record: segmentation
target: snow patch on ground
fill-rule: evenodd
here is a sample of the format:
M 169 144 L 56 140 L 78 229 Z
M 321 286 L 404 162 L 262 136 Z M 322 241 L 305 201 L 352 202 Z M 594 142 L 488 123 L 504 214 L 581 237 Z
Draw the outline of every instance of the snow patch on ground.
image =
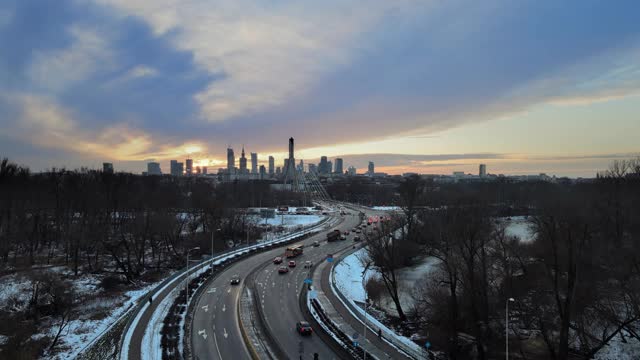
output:
M 162 303 L 158 306 L 158 310 L 153 313 L 152 317 L 149 321 L 148 326 L 143 337 L 141 349 L 142 352 L 141 356 L 142 360 L 151 359 L 162 359 L 162 354 L 161 341 L 162 337 L 161 332 L 164 320 L 170 309 L 170 308 L 182 287 L 178 286 L 171 291 L 168 296 L 163 299 Z
M 140 289 L 126 292 L 124 295 L 114 298 L 100 298 L 90 302 L 83 306 L 84 314 L 81 314 L 78 319 L 72 320 L 64 331 L 61 338 L 63 351 L 57 352 L 53 359 L 66 359 L 75 358 L 86 346 L 94 341 L 106 331 L 132 306 L 137 302 L 139 298 L 155 287 L 157 283 L 146 286 Z M 91 319 L 91 315 L 101 311 L 108 312 L 107 316 L 99 320 Z M 47 332 L 49 336 L 54 337 L 57 331 L 57 327 L 54 327 Z M 92 287 L 87 284 L 87 288 Z
M 311 225 L 319 222 L 323 220 L 326 216 L 318 215 L 291 215 L 288 214 L 284 215 L 277 215 L 273 218 L 269 219 L 266 219 L 266 224 L 273 226 L 282 226 L 287 227 L 306 226 Z M 265 219 L 258 216 L 251 216 L 251 221 L 257 225 L 265 224 Z
M 401 210 L 401 207 L 397 206 L 375 206 L 371 207 L 372 210 L 387 211 L 394 211 Z
M 640 343 L 637 339 L 626 336 L 622 337 L 621 335 L 617 335 L 605 346 L 595 355 L 594 359 L 599 360 L 625 360 L 640 359 Z
M 365 248 L 362 248 L 341 260 L 334 268 L 335 287 L 348 299 L 360 302 L 364 302 L 365 298 L 365 290 L 363 284 L 363 275 L 364 267 L 360 259 L 367 256 Z
M 15 274 L 0 277 L 0 309 L 11 311 L 21 311 L 25 309 L 30 299 L 30 293 L 32 286 L 31 281 L 27 277 Z
M 499 222 L 505 225 L 505 231 L 506 235 L 511 236 L 515 236 L 520 239 L 521 242 L 532 242 L 534 239 L 534 234 L 530 226 L 526 217 L 522 216 L 515 216 L 508 218 L 502 218 L 498 219 Z

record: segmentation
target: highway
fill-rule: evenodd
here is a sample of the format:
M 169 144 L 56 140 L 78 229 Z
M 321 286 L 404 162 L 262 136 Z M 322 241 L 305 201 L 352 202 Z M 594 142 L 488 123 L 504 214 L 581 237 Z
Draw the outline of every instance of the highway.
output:
M 291 268 L 288 274 L 278 274 L 279 265 L 268 263 L 261 267 L 256 275 L 255 281 L 265 315 L 267 328 L 289 359 L 297 359 L 301 356 L 306 359 L 312 359 L 313 354 L 317 353 L 320 359 L 338 359 L 337 355 L 317 335 L 301 336 L 296 332 L 295 324 L 304 319 L 300 306 L 299 297 L 306 278 L 310 278 L 309 269 L 304 269 L 305 260 L 314 263 L 325 260 L 328 254 L 332 254 L 353 246 L 352 233 L 346 241 L 326 242 L 326 231 L 313 237 L 310 241 L 319 240 L 321 245 L 317 247 L 305 247 L 303 255 L 293 258 L 297 264 L 296 268 Z M 342 231 L 350 230 L 360 223 L 359 216 L 346 216 L 344 222 L 336 227 Z M 284 259 L 283 266 L 287 263 L 288 259 Z M 317 332 L 322 329 L 312 329 Z
M 208 284 L 196 301 L 192 322 L 191 341 L 193 359 L 251 359 L 240 332 L 237 314 L 239 297 L 246 278 L 254 269 L 265 266 L 265 264 L 275 267 L 271 262 L 276 256 L 283 256 L 286 248 L 282 247 L 254 255 L 231 265 Z M 328 250 L 336 248 L 336 243 L 346 247 L 345 241 L 333 243 L 328 248 L 325 240 L 328 228 L 304 241 L 305 251 L 318 256 Z M 288 325 L 291 329 L 295 328 L 295 322 L 302 319 L 297 299 L 290 305 L 300 317 Z M 347 221 L 351 227 L 359 220 L 354 216 L 347 216 L 346 224 L 337 226 L 341 229 L 347 229 Z M 242 284 L 231 286 L 230 281 L 233 275 L 239 275 Z M 317 248 L 310 246 L 313 242 L 318 240 L 324 241 L 323 245 Z M 283 276 L 295 276 L 296 272 L 303 270 L 301 265 L 297 270 Z M 276 321 L 269 312 L 268 319 L 269 323 Z M 291 290 L 291 298 L 294 294 L 290 281 L 287 289 Z M 306 254 L 295 260 L 305 260 Z M 298 276 L 300 282 L 298 290 L 304 279 Z M 280 334 L 275 334 L 280 342 Z M 290 335 L 295 335 L 291 330 Z M 284 283 L 284 278 L 280 283 Z

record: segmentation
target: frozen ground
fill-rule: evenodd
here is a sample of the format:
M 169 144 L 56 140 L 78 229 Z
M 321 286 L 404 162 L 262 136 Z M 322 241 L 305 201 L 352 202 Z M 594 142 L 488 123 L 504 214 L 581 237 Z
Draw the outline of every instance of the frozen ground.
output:
M 636 339 L 625 336 L 624 341 L 622 336 L 618 335 L 611 340 L 609 344 L 604 347 L 595 355 L 594 359 L 599 360 L 625 360 L 640 359 L 640 342 Z
M 505 231 L 508 236 L 515 236 L 519 238 L 523 242 L 530 242 L 534 240 L 534 235 L 528 223 L 528 219 L 523 216 L 516 216 L 509 218 L 500 218 L 499 221 L 505 225 Z
M 144 294 L 156 285 L 154 283 L 137 290 L 133 290 L 111 295 L 102 294 L 98 286 L 100 282 L 100 277 L 93 275 L 83 275 L 76 278 L 70 276 L 70 271 L 62 267 L 53 267 L 44 271 L 52 272 L 70 280 L 80 304 L 75 308 L 72 319 L 63 331 L 53 354 L 45 354 L 45 358 L 54 359 L 70 359 L 76 357 L 87 345 L 91 343 L 105 331 Z M 0 278 L 0 308 L 12 312 L 25 310 L 31 295 L 32 285 L 30 278 L 22 275 L 13 274 Z M 58 331 L 57 319 L 53 319 L 53 324 L 48 324 L 45 318 L 40 327 L 40 332 L 32 336 L 33 340 L 47 336 L 53 339 Z M 3 338 L 11 334 L 0 334 Z

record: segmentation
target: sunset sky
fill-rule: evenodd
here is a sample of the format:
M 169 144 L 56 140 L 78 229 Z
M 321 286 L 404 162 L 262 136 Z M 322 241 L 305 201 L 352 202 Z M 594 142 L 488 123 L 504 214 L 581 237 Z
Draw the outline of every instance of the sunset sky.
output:
M 258 152 L 261 162 L 273 153 L 280 165 L 290 135 L 296 139 L 296 157 L 315 162 L 322 155 L 345 158 L 345 167 L 355 165 L 361 173 L 369 160 L 376 162 L 377 171 L 434 173 L 477 172 L 478 163 L 487 163 L 489 173 L 592 176 L 613 160 L 640 155 L 640 1 L 357 1 L 137 0 L 2 0 L 0 8 L 0 155 L 38 171 L 53 167 L 100 167 L 103 161 L 113 162 L 117 170 L 143 172 L 146 160 L 158 160 L 167 173 L 169 160 L 193 157 L 197 163 L 219 168 L 226 159 L 226 146 L 233 146 L 238 157 L 243 143 L 247 152 Z

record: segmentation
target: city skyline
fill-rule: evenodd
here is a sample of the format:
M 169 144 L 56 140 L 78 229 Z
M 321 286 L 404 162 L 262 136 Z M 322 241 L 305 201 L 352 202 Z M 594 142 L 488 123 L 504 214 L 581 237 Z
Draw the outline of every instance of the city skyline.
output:
M 505 3 L 370 1 L 362 12 L 363 3 L 286 3 L 268 6 L 254 1 L 221 1 L 214 6 L 203 0 L 182 1 L 176 8 L 151 1 L 98 0 L 45 3 L 10 0 L 0 3 L 0 41 L 9 51 L 0 56 L 0 126 L 0 155 L 38 171 L 54 167 L 101 169 L 103 162 L 114 163 L 117 169 L 139 173 L 151 159 L 167 171 L 170 159 L 194 158 L 194 166 L 224 167 L 226 145 L 249 143 L 263 165 L 270 153 L 281 167 L 286 155 L 282 137 L 293 136 L 299 143 L 296 157 L 311 163 L 323 155 L 363 169 L 373 160 L 377 170 L 391 174 L 409 172 L 447 174 L 457 170 L 475 174 L 481 162 L 493 173 L 516 174 L 544 173 L 575 177 L 593 177 L 613 160 L 638 156 L 640 99 L 640 25 L 635 16 L 640 10 L 638 2 L 622 1 L 613 6 L 604 2 L 559 3 L 548 1 Z

